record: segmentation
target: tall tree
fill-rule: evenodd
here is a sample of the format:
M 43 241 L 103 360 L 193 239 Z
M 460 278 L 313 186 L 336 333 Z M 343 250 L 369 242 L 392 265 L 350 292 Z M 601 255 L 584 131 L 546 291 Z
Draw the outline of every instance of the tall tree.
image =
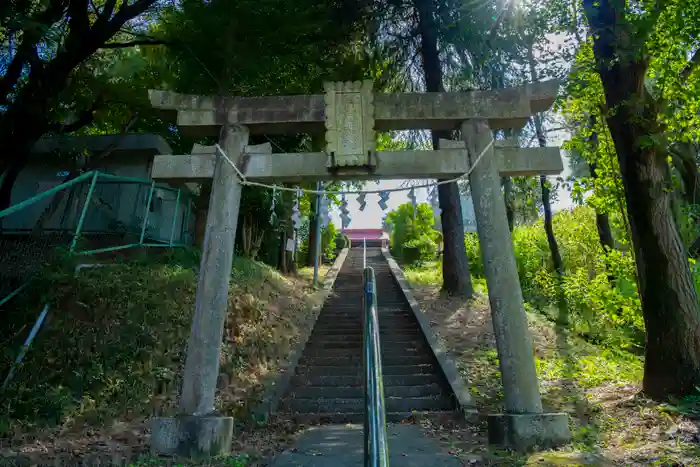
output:
M 643 389 L 652 398 L 663 399 L 670 395 L 680 396 L 692 393 L 700 382 L 700 312 L 685 249 L 671 210 L 670 174 L 664 137 L 675 129 L 678 118 L 687 117 L 686 124 L 698 125 L 685 109 L 671 105 L 681 100 L 689 88 L 697 93 L 699 84 L 696 67 L 700 62 L 700 53 L 697 48 L 700 37 L 700 4 L 690 1 L 651 1 L 638 8 L 619 0 L 584 0 L 583 4 L 591 32 L 596 69 L 601 79 L 606 105 L 605 117 L 615 148 L 621 172 L 637 265 L 638 278 L 647 335 Z M 661 61 L 665 62 L 665 72 L 655 67 L 656 87 L 647 81 L 649 69 Z
M 596 210 L 596 224 L 600 242 L 604 251 L 612 250 L 615 246 L 612 231 L 610 224 L 609 215 L 605 212 L 601 212 L 600 210 Z M 589 141 L 592 150 L 596 151 L 598 147 L 598 133 L 593 129 L 596 125 L 596 116 L 590 116 L 591 128 L 591 135 Z M 598 164 L 596 161 L 592 161 L 589 165 L 591 178 L 595 184 L 598 179 Z
M 448 294 L 471 296 L 473 291 L 464 241 L 464 230 L 459 189 L 457 182 L 438 185 L 438 194 L 440 207 L 444 249 L 443 254 L 443 288 Z M 423 70 L 425 81 L 425 90 L 429 92 L 439 92 L 444 91 L 442 71 L 438 46 L 438 38 L 439 30 L 436 18 L 436 11 L 433 0 L 413 0 L 418 19 L 418 30 L 420 34 L 420 52 L 423 63 Z M 448 132 L 432 131 L 432 142 L 434 150 L 439 148 L 439 138 L 451 139 L 452 135 Z

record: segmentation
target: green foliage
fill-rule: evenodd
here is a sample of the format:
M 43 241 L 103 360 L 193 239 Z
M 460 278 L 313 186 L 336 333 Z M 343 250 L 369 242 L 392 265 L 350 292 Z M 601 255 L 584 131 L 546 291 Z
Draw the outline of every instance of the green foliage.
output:
M 96 427 L 116 418 L 126 421 L 171 412 L 174 407 L 194 305 L 196 282 L 195 266 L 199 264 L 199 255 L 193 250 L 176 249 L 159 257 L 143 256 L 128 263 L 82 270 L 74 280 L 72 268 L 63 261 L 44 271 L 44 280 L 36 293 L 19 298 L 3 311 L 5 325 L 0 336 L 0 342 L 5 343 L 0 361 L 0 372 L 5 376 L 18 351 L 21 341 L 36 318 L 44 299 L 50 303 L 50 314 L 7 390 L 0 395 L 3 409 L 0 415 L 1 433 L 71 423 Z M 293 323 L 284 322 L 284 334 L 272 331 L 267 311 L 280 294 L 297 295 L 283 277 L 268 266 L 243 258 L 236 258 L 232 267 L 231 292 L 239 300 L 229 303 L 235 311 L 227 321 L 227 333 L 222 352 L 222 371 L 239 370 L 280 357 L 276 352 L 286 352 L 287 340 L 292 338 Z M 246 409 L 241 400 L 223 400 L 222 405 L 229 413 L 244 414 Z M 256 393 L 247 387 L 247 397 L 254 397 Z M 247 323 L 244 329 L 239 326 L 239 321 Z M 297 309 L 293 316 L 303 316 Z M 30 315 L 28 309 L 37 311 Z
M 335 239 L 336 246 L 336 250 L 340 250 L 351 247 L 351 243 L 349 237 L 341 232 L 337 232 Z
M 436 232 L 433 227 L 434 221 L 432 207 L 427 203 L 422 203 L 418 204 L 414 207 L 411 203 L 404 203 L 387 215 L 386 221 L 391 227 L 391 235 L 390 242 L 393 253 L 400 259 L 404 260 L 404 248 L 410 242 L 425 238 L 433 242 L 433 251 L 435 251 L 434 243 L 436 236 Z
M 531 225 L 516 227 L 512 235 L 517 267 L 524 298 L 537 308 L 545 311 L 552 319 L 566 323 L 574 330 L 596 341 L 602 341 L 620 348 L 643 346 L 644 325 L 636 283 L 636 272 L 634 259 L 628 250 L 614 250 L 604 254 L 601 248 L 595 222 L 595 212 L 589 207 L 578 207 L 570 211 L 559 212 L 554 216 L 553 225 L 565 267 L 565 273 L 561 283 L 554 272 L 546 236 L 541 221 Z M 466 233 L 465 244 L 470 263 L 470 270 L 475 277 L 483 277 L 484 270 L 476 234 Z
M 137 263 L 82 271 L 75 282 L 68 276 L 62 281 L 54 281 L 50 304 L 52 312 L 48 322 L 22 364 L 4 396 L 4 416 L 17 423 L 58 425 L 70 417 L 94 425 L 119 415 L 147 412 L 149 399 L 175 384 L 192 310 L 195 284 L 194 271 L 176 263 L 155 265 Z M 2 367 L 7 368 L 13 356 L 5 354 Z
M 337 228 L 335 226 L 332 221 L 329 221 L 327 226 L 322 230 L 322 236 L 321 234 L 322 241 L 321 245 L 322 251 L 322 258 L 328 261 L 332 261 L 336 256 L 337 252 L 336 245 L 336 241 L 338 234 Z
M 484 268 L 477 232 L 465 232 L 465 248 L 469 263 L 470 271 L 473 277 L 484 277 Z
M 425 235 L 420 236 L 420 237 L 409 240 L 403 244 L 403 259 L 408 265 L 413 265 L 435 260 L 437 245 L 431 236 Z
M 552 318 L 567 321 L 571 328 L 596 340 L 605 341 L 618 347 L 642 346 L 644 325 L 641 313 L 641 306 L 636 287 L 635 264 L 631 254 L 624 250 L 614 250 L 604 254 L 600 245 L 593 210 L 585 207 L 579 207 L 571 211 L 561 212 L 554 216 L 553 224 L 566 270 L 560 286 L 551 264 L 551 258 L 544 230 L 540 223 L 516 228 L 513 233 L 513 242 L 524 299 L 543 309 L 550 305 L 549 312 L 557 314 Z M 563 310 L 552 308 L 550 304 L 557 304 L 562 299 L 566 302 L 559 307 L 566 309 L 566 316 L 561 316 Z
M 700 388 L 696 388 L 696 392 L 665 406 L 665 410 L 668 412 L 680 414 L 691 417 L 696 418 L 700 417 Z
M 345 7 L 337 3 L 320 3 L 307 0 L 283 1 L 225 0 L 209 2 L 186 0 L 167 10 L 161 27 L 165 37 L 179 45 L 170 49 L 168 57 L 169 69 L 169 82 L 183 92 L 216 93 L 243 95 L 278 95 L 319 92 L 322 88 L 322 81 L 336 79 L 351 80 L 368 76 L 370 66 L 362 61 L 362 55 L 354 53 L 354 47 L 363 34 L 363 10 Z M 211 31 L 229 31 L 220 37 L 217 47 L 211 47 Z

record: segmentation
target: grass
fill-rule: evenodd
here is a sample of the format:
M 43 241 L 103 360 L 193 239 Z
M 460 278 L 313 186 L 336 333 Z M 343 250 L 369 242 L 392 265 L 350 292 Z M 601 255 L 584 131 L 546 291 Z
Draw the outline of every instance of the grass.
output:
M 420 286 L 434 286 L 442 283 L 442 267 L 441 262 L 436 261 L 434 262 L 427 262 L 419 266 L 406 267 L 402 266 L 406 279 L 412 284 Z M 473 277 L 472 282 L 475 293 L 486 293 L 486 283 L 485 278 Z
M 486 465 L 616 465 L 625 466 L 674 465 L 683 466 L 700 465 L 700 424 L 692 412 L 700 409 L 700 389 L 697 398 L 689 398 L 676 404 L 661 404 L 644 398 L 639 392 L 644 363 L 640 356 L 624 350 L 591 344 L 578 335 L 554 323 L 538 310 L 526 304 L 526 311 L 533 342 L 533 350 L 545 410 L 568 412 L 574 439 L 569 446 L 526 456 L 507 451 L 485 448 L 485 425 L 481 425 L 472 433 L 467 425 L 458 427 L 432 421 L 424 423 L 426 429 L 445 443 L 465 460 L 477 458 Z M 438 264 L 405 270 L 406 274 L 415 291 L 415 295 L 446 348 L 455 358 L 459 370 L 467 382 L 478 410 L 481 414 L 502 412 L 503 395 L 487 296 L 480 294 L 473 300 L 450 299 L 440 294 L 441 270 Z M 482 278 L 474 289 L 486 291 Z
M 145 451 L 148 439 L 147 419 L 152 416 L 169 415 L 176 411 L 178 393 L 195 300 L 197 256 L 183 251 L 155 259 L 147 257 L 107 267 L 82 270 L 77 279 L 72 280 L 72 265 L 47 271 L 43 286 L 3 311 L 4 324 L 0 338 L 5 348 L 0 368 L 4 375 L 34 319 L 44 300 L 51 302 L 51 313 L 9 387 L 0 397 L 0 447 L 4 453 L 23 452 L 24 457 L 41 458 L 62 452 L 75 453 L 79 457 L 109 445 L 127 458 L 136 458 Z M 270 383 L 295 344 L 313 323 L 312 307 L 319 302 L 320 295 L 310 282 L 308 271 L 302 270 L 299 277 L 286 277 L 264 264 L 237 257 L 232 270 L 228 312 L 224 334 L 216 404 L 219 411 L 238 419 L 236 450 L 246 451 L 275 441 L 267 435 L 244 433 L 242 426 L 250 421 L 251 410 L 261 401 L 266 384 Z M 248 465 L 238 456 L 211 465 Z M 133 466 L 159 465 L 144 457 Z

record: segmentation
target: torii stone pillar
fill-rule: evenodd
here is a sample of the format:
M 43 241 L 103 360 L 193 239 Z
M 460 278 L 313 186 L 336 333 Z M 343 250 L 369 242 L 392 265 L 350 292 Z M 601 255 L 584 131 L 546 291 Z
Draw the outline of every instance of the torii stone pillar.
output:
M 157 454 L 177 454 L 192 457 L 201 457 L 228 453 L 232 442 L 233 418 L 216 414 L 214 404 L 223 332 L 228 306 L 228 296 L 242 186 L 235 170 L 225 158 L 219 154 L 215 158 L 211 194 L 197 287 L 195 310 L 189 339 L 180 399 L 180 414 L 174 417 L 156 418 L 152 420 L 151 451 Z M 232 162 L 237 163 L 243 154 L 248 141 L 248 131 L 243 125 L 224 126 L 221 132 L 220 145 Z
M 543 413 L 532 349 L 532 341 L 528 328 L 524 305 L 500 182 L 491 129 L 487 120 L 473 119 L 464 122 L 461 126 L 462 136 L 465 142 L 470 166 L 485 152 L 470 174 L 469 178 L 477 225 L 477 230 L 482 255 L 503 386 L 506 413 L 488 416 L 489 439 L 491 443 L 506 445 L 521 449 L 567 443 L 571 437 L 568 424 L 568 416 L 563 413 Z

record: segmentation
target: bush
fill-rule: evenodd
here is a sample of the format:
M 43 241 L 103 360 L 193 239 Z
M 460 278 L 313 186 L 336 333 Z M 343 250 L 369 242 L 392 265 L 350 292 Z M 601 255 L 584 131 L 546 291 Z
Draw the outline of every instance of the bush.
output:
M 469 263 L 469 269 L 472 276 L 479 277 L 484 277 L 484 268 L 477 234 L 474 232 L 465 232 L 465 247 L 466 253 Z
M 426 203 L 420 203 L 414 207 L 411 203 L 405 203 L 388 214 L 386 220 L 387 224 L 391 225 L 391 236 L 390 240 L 392 252 L 398 258 L 404 259 L 403 248 L 412 241 L 425 237 L 429 238 L 433 243 L 437 232 L 433 229 L 434 221 L 433 212 L 431 206 Z
M 437 245 L 427 234 L 416 239 L 410 240 L 404 244 L 402 250 L 403 256 L 402 258 L 405 263 L 412 265 L 435 260 L 437 249 Z
M 341 232 L 338 232 L 335 238 L 336 248 L 336 252 L 340 251 L 346 248 L 350 247 L 350 241 L 349 237 Z
M 636 283 L 635 263 L 631 253 L 625 249 L 615 250 L 605 254 L 601 248 L 595 222 L 595 212 L 589 207 L 578 207 L 570 211 L 560 212 L 554 215 L 553 226 L 565 267 L 565 275 L 560 282 L 553 270 L 549 248 L 541 220 L 529 225 L 517 226 L 512 234 L 515 257 L 524 299 L 553 318 L 567 321 L 571 328 L 593 340 L 623 347 L 639 346 L 643 345 L 644 325 Z M 470 264 L 470 271 L 474 277 L 483 276 L 484 271 L 479 244 L 476 234 L 468 232 L 465 236 L 465 245 Z
M 321 245 L 322 251 L 322 259 L 329 261 L 333 261 L 337 255 L 336 246 L 336 240 L 338 232 L 333 222 L 329 221 L 328 226 L 322 230 L 322 234 L 321 237 L 322 241 Z

